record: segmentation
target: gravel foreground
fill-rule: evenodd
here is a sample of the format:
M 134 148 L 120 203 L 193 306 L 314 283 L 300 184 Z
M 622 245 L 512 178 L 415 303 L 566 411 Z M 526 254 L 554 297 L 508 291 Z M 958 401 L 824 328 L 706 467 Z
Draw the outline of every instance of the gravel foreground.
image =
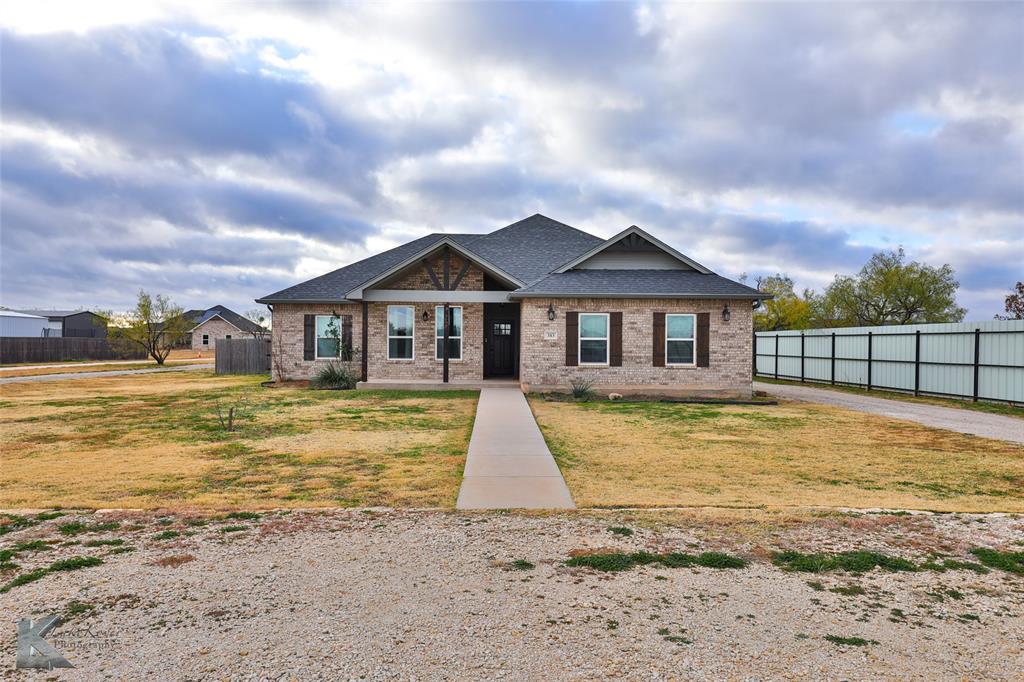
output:
M 140 679 L 189 680 L 434 679 L 585 680 L 602 679 L 1021 679 L 1024 668 L 1024 577 L 1000 569 L 981 574 L 966 570 L 847 573 L 785 572 L 770 561 L 777 550 L 832 551 L 867 549 L 924 563 L 932 551 L 968 562 L 972 546 L 1024 550 L 1024 518 L 998 515 L 786 514 L 693 511 L 578 513 L 551 515 L 425 511 L 348 510 L 267 512 L 254 519 L 124 512 L 72 513 L 0 535 L 0 551 L 35 540 L 54 541 L 47 549 L 18 551 L 0 582 L 70 557 L 99 557 L 103 564 L 70 571 L 54 571 L 0 595 L 4 631 L 1 676 L 6 679 L 55 680 Z M 614 573 L 564 566 L 570 556 L 600 551 L 729 552 L 751 561 L 740 569 L 670 568 L 652 564 Z M 14 669 L 16 620 L 61 613 L 66 621 L 45 638 L 77 667 L 71 670 L 27 671 Z M 862 645 L 832 643 L 826 636 L 865 639 Z M 630 536 L 608 528 L 629 528 Z

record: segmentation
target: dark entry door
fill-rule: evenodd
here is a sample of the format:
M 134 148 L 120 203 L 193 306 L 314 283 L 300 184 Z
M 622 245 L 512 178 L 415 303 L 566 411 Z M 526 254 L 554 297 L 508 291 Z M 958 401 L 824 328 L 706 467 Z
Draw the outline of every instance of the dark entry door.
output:
M 492 319 L 488 322 L 487 337 L 489 367 L 488 376 L 513 376 L 515 367 L 515 320 L 509 319 Z

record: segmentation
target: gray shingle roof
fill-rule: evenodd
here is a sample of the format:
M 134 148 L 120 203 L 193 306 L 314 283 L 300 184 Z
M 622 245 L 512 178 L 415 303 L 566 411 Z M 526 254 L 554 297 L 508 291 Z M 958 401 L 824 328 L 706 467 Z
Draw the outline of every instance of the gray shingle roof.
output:
M 552 271 L 603 243 L 602 239 L 539 214 L 527 218 L 487 234 L 434 233 L 323 275 L 258 299 L 259 303 L 293 302 L 298 303 L 332 302 L 341 303 L 347 293 L 393 268 L 445 238 L 450 239 L 470 253 L 500 269 L 512 277 L 527 284 L 512 295 L 582 295 L 765 298 L 765 294 L 717 275 L 669 270 L 581 270 L 552 275 Z
M 194 320 L 194 325 L 198 326 L 214 317 L 219 316 L 242 331 L 247 332 L 257 332 L 266 331 L 266 329 L 246 318 L 223 306 L 217 305 L 203 311 L 192 310 L 187 311 L 183 314 L 186 318 Z
M 92 312 L 85 310 L 30 310 L 20 309 L 15 312 L 20 312 L 31 315 L 52 318 L 62 318 L 81 313 Z
M 754 289 L 712 273 L 706 274 L 692 271 L 670 270 L 594 270 L 574 270 L 559 274 L 553 274 L 513 293 L 511 297 L 528 296 L 582 296 L 704 298 L 744 298 L 757 299 L 766 298 L 765 294 Z

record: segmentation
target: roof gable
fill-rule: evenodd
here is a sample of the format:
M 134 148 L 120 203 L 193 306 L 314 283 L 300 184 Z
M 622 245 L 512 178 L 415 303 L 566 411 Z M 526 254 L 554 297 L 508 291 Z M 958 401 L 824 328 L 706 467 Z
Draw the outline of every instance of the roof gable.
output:
M 606 263 L 601 265 L 594 264 L 596 269 L 632 269 L 665 270 L 674 269 L 695 271 L 702 274 L 712 274 L 711 270 L 682 254 L 637 226 L 633 225 L 584 253 L 555 269 L 554 273 L 563 273 L 577 268 L 584 269 L 587 262 L 601 255 L 609 256 L 617 254 L 652 255 L 662 255 L 668 258 L 650 258 L 651 264 L 645 267 L 632 266 L 628 268 L 622 268 L 620 263 L 616 264 L 614 259 L 606 257 Z

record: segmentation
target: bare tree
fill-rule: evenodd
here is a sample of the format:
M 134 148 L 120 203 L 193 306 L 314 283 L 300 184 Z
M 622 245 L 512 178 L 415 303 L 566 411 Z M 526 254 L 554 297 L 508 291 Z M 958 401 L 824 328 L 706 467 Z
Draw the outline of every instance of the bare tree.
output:
M 252 330 L 248 333 L 254 338 L 259 339 L 266 339 L 271 332 L 270 326 L 271 322 L 264 311 L 257 308 L 250 310 L 245 313 L 245 317 L 259 327 L 259 330 Z
M 158 295 L 154 298 L 144 290 L 140 290 L 135 308 L 126 313 L 124 322 L 123 337 L 129 341 L 141 345 L 146 351 L 159 365 L 163 365 L 172 348 L 187 334 L 193 322 L 184 318 L 182 308 L 176 305 L 167 296 Z
M 996 315 L 995 318 L 1002 320 L 1020 320 L 1024 319 L 1024 282 L 1017 282 L 1013 291 L 1005 297 L 1005 311 L 1006 315 Z

